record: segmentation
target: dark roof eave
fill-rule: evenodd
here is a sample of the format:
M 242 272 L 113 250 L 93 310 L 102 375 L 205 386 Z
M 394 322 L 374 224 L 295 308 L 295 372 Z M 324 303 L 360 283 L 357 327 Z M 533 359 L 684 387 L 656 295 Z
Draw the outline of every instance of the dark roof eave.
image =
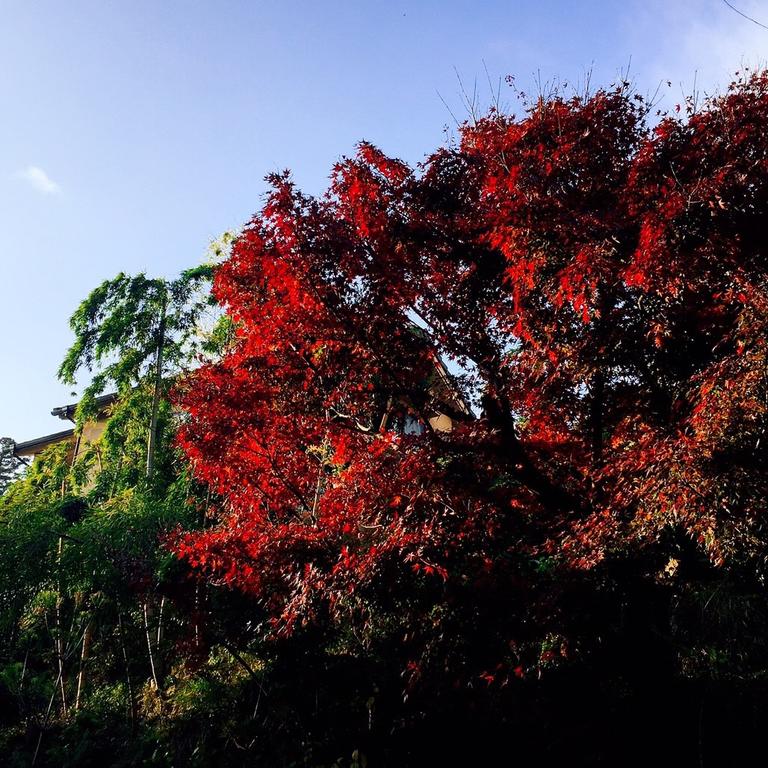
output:
M 69 429 L 60 432 L 19 443 L 15 443 L 13 451 L 14 455 L 19 456 L 32 455 L 49 446 L 63 441 L 74 436 L 74 429 Z
M 64 420 L 74 421 L 74 418 L 78 403 L 71 404 L 52 408 L 51 415 Z M 114 403 L 117 398 L 117 392 L 96 397 L 94 402 L 99 409 L 104 408 Z

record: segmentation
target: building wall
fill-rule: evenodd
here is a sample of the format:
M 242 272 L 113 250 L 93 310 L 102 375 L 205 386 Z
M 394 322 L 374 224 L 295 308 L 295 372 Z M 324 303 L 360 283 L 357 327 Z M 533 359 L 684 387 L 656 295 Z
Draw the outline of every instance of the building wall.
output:
M 85 451 L 87 450 L 88 446 L 96 442 L 102 436 L 107 424 L 107 419 L 105 418 L 94 422 L 89 422 L 84 425 L 80 438 L 77 443 L 77 448 L 74 457 L 75 460 Z

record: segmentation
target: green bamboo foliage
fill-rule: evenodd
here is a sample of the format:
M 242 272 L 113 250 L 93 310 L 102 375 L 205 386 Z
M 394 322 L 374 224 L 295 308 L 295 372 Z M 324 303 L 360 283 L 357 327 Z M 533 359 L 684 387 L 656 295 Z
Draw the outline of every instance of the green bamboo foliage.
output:
M 215 305 L 207 289 L 211 279 L 213 266 L 205 265 L 184 271 L 177 279 L 149 278 L 142 273 L 132 277 L 122 273 L 98 286 L 80 305 L 69 320 L 75 339 L 57 373 L 62 382 L 75 385 L 79 374 L 84 371 L 91 375 L 90 382 L 85 388 L 76 413 L 78 428 L 98 415 L 97 397 L 109 389 L 115 389 L 121 398 L 127 398 L 134 388 L 151 392 L 151 404 L 147 421 L 146 476 L 151 479 L 155 470 L 161 402 L 170 380 L 193 362 L 203 343 L 201 328 Z

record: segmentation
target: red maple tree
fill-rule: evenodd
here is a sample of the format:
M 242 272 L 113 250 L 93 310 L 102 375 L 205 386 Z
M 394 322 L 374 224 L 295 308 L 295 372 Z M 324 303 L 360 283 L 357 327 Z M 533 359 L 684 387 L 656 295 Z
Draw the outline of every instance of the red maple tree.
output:
M 179 400 L 189 415 L 179 438 L 197 477 L 209 484 L 220 499 L 216 525 L 178 538 L 177 553 L 202 572 L 258 598 L 278 636 L 312 625 L 352 628 L 366 642 L 395 626 L 413 679 L 438 645 L 440 668 L 461 675 L 511 678 L 571 654 L 580 641 L 563 595 L 568 585 L 617 573 L 629 562 L 648 581 L 685 579 L 689 560 L 717 569 L 762 573 L 765 567 L 768 282 L 765 232 L 768 204 L 768 74 L 741 77 L 722 95 L 649 124 L 649 105 L 625 84 L 584 97 L 539 99 L 518 118 L 495 112 L 461 129 L 458 143 L 438 149 L 417 171 L 366 143 L 335 167 L 327 194 L 315 199 L 298 191 L 287 174 L 272 176 L 269 200 L 235 242 L 231 257 L 218 270 L 214 292 L 236 326 L 236 339 L 220 360 L 196 371 L 180 389 Z M 433 430 L 429 421 L 439 412 L 453 417 L 451 431 Z M 479 649 L 473 669 L 459 661 L 461 644 Z M 527 656 L 523 642 L 535 634 L 549 638 Z

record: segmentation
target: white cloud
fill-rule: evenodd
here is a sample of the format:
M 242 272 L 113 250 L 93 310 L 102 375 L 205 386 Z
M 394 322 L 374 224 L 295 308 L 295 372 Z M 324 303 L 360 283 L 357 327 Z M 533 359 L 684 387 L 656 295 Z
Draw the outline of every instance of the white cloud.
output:
M 758 67 L 765 64 L 768 51 L 768 31 L 735 12 L 721 0 L 650 0 L 624 20 L 630 29 L 628 43 L 634 55 L 632 69 L 644 85 L 652 90 L 656 84 L 670 80 L 672 84 L 671 100 L 680 100 L 683 92 L 690 93 L 695 83 L 701 94 L 712 93 L 727 86 L 735 71 L 747 66 Z M 762 23 L 768 23 L 768 2 L 764 0 L 733 0 L 733 5 Z
M 43 194 L 50 195 L 55 195 L 60 193 L 61 189 L 60 185 L 51 179 L 45 171 L 37 166 L 31 165 L 16 174 L 17 178 L 22 179 L 35 189 Z

